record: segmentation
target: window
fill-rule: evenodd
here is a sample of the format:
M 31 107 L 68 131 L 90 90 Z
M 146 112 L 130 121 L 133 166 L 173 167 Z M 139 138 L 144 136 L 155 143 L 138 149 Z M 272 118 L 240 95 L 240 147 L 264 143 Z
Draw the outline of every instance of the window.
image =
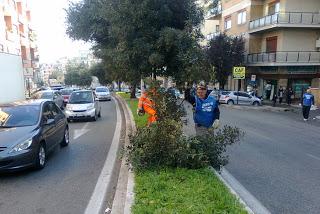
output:
M 21 2 L 17 2 L 17 8 L 19 15 L 22 15 L 22 3 Z
M 218 25 L 216 25 L 216 32 L 219 32 L 220 30 L 220 26 Z
M 238 22 L 237 20 L 238 25 L 243 24 L 247 23 L 246 22 L 246 15 L 247 15 L 246 11 L 241 11 L 243 12 L 239 12 L 238 15 Z
M 50 112 L 50 108 L 48 104 L 46 104 L 43 108 L 43 112 L 42 117 L 43 121 L 46 121 L 50 119 L 54 119 L 54 118 L 51 111 Z
M 277 2 L 270 3 L 268 7 L 268 15 L 273 15 L 271 14 L 279 13 L 280 11 L 280 3 L 279 1 L 275 1 Z
M 275 37 L 270 37 L 266 38 L 266 52 L 269 53 L 273 53 L 277 51 L 277 36 L 273 36 Z
M 6 26 L 6 30 L 12 32 L 12 21 L 11 16 L 4 16 L 4 18 Z
M 232 17 L 227 17 L 229 18 L 225 18 L 225 24 L 224 22 L 225 26 L 225 30 L 227 30 L 231 28 L 232 27 L 231 18 Z
M 26 60 L 27 59 L 27 55 L 26 48 L 25 46 L 21 46 L 21 55 L 23 60 Z
M 49 105 L 53 115 L 55 117 L 60 114 L 60 111 L 56 105 L 57 104 L 51 103 Z

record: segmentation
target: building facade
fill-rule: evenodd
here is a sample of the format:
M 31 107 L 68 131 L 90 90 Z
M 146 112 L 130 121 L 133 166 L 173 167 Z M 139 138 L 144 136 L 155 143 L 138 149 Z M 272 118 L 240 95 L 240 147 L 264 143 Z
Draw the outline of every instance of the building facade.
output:
M 220 0 L 221 12 L 209 18 L 220 21 L 221 31 L 229 35 L 242 35 L 246 41 L 246 51 L 245 62 L 247 69 L 246 79 L 240 83 L 229 78 L 228 84 L 226 88 L 234 90 L 240 88 L 245 91 L 250 86 L 258 89 L 258 93 L 268 99 L 281 87 L 286 88 L 292 88 L 295 93 L 295 98 L 300 98 L 302 91 L 308 87 L 320 87 L 320 0 L 309 0 L 301 2 L 301 0 Z
M 211 18 L 217 13 L 221 13 L 221 5 L 218 7 L 214 8 L 214 9 L 210 7 L 212 3 L 213 2 L 202 0 L 198 2 L 203 9 L 205 14 L 205 18 L 203 24 L 202 22 L 201 31 L 204 36 L 204 38 L 201 42 L 202 45 L 206 45 L 210 39 L 214 37 L 216 34 L 220 32 L 220 24 L 219 20 Z M 215 10 L 219 9 L 218 10 L 218 11 Z
M 5 54 L 9 54 L 13 55 L 20 56 L 23 70 L 24 81 L 26 92 L 34 87 L 37 80 L 39 67 L 38 63 L 39 59 L 37 47 L 36 42 L 36 36 L 34 28 L 31 22 L 31 10 L 27 0 L 0 0 L 0 52 Z

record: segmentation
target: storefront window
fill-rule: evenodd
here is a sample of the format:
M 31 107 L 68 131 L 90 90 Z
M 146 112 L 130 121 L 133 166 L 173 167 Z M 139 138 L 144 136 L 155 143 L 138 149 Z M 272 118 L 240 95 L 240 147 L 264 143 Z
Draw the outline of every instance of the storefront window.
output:
M 311 80 L 292 80 L 292 88 L 294 92 L 294 98 L 296 99 L 300 99 L 307 88 L 311 86 Z

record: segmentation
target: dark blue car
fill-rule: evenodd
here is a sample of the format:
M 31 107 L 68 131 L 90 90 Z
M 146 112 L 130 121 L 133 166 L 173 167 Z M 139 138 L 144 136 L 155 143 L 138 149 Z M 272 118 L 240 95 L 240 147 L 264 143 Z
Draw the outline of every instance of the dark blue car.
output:
M 55 148 L 59 144 L 66 147 L 69 143 L 69 130 L 67 120 L 64 114 L 54 102 L 46 100 L 29 100 L 27 101 L 17 102 L 8 104 L 0 105 L 0 171 L 15 170 L 31 167 L 41 169 L 45 167 L 47 160 L 47 154 Z

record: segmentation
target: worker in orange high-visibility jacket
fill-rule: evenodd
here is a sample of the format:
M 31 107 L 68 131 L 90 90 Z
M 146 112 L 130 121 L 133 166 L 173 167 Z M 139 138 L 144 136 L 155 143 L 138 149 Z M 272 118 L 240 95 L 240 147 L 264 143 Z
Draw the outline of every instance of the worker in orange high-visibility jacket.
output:
M 137 112 L 139 116 L 143 116 L 145 112 L 146 113 L 149 115 L 148 118 L 148 125 L 150 125 L 152 123 L 156 122 L 157 118 L 156 117 L 156 113 L 155 106 L 154 102 L 150 99 L 147 92 L 146 91 L 142 93 L 140 98 L 139 99 Z

